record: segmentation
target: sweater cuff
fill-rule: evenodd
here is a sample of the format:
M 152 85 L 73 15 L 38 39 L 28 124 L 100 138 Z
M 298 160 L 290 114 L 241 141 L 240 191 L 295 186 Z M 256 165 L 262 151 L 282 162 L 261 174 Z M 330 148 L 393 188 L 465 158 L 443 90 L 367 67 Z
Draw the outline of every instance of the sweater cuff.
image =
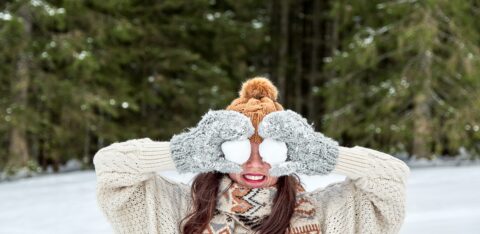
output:
M 368 156 L 366 152 L 360 149 L 360 147 L 356 146 L 352 148 L 345 147 L 339 146 L 339 154 L 336 165 L 333 171 L 333 173 L 341 174 L 353 179 L 355 179 L 365 175 L 370 167 L 370 161 Z
M 170 145 L 169 141 L 160 142 L 162 141 L 153 141 L 148 138 L 144 138 L 137 142 L 140 153 L 138 159 L 142 169 L 145 172 L 157 172 L 169 170 L 176 170 L 175 165 L 173 159 L 171 158 Z

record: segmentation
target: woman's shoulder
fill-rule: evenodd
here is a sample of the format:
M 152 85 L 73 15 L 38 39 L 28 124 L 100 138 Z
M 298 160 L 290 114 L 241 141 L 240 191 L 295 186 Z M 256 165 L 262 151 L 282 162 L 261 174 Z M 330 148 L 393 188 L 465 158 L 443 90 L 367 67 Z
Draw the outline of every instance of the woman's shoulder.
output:
M 191 189 L 190 185 L 180 182 L 178 182 L 162 175 L 156 174 L 154 178 L 155 190 L 154 188 L 155 193 L 152 197 L 156 197 L 157 208 L 157 212 L 164 214 L 164 216 L 173 215 L 175 220 L 179 220 L 185 216 L 191 208 Z
M 173 194 L 171 195 L 184 196 L 188 196 L 190 195 L 191 187 L 190 185 L 182 182 L 177 181 L 163 175 L 161 175 L 157 173 L 154 178 L 155 178 L 155 183 L 157 188 L 161 190 L 166 190 L 166 192 Z
M 317 208 L 321 208 L 322 210 L 329 209 L 333 209 L 350 204 L 354 201 L 355 197 L 355 188 L 353 184 L 347 177 L 344 181 L 334 183 L 330 184 L 325 187 L 321 187 L 314 190 L 297 194 L 297 199 L 303 199 L 308 200 L 314 204 Z

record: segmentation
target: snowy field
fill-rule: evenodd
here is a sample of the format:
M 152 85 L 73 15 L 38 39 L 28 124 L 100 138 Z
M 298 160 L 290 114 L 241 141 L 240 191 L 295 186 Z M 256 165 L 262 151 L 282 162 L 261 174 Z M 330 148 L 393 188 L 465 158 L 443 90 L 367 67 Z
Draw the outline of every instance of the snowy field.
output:
M 76 233 L 108 234 L 112 233 L 110 226 L 101 212 L 97 207 L 95 197 L 95 175 L 93 171 L 77 172 L 58 175 L 45 176 L 17 181 L 0 183 L 0 234 L 65 234 Z M 414 169 L 409 180 L 408 191 L 407 216 L 401 234 L 421 234 L 425 233 L 446 234 L 456 233 L 469 234 L 480 234 L 480 166 L 464 167 L 432 168 Z M 331 175 L 322 177 L 303 177 L 307 190 L 311 190 L 318 186 L 324 186 L 329 183 L 345 179 L 339 175 Z M 179 176 L 172 172 L 162 174 L 175 180 L 188 181 L 190 176 Z

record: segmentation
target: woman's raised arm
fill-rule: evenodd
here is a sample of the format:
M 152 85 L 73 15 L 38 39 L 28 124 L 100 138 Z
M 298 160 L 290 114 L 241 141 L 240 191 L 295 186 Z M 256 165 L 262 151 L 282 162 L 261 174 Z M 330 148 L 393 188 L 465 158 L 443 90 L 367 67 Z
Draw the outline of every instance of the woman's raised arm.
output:
M 112 225 L 116 233 L 157 233 L 161 230 L 166 230 L 175 233 L 178 228 L 177 224 L 187 211 L 189 203 L 189 188 L 186 184 L 175 183 L 156 174 L 155 172 L 176 169 L 171 157 L 169 142 L 153 141 L 147 137 L 142 139 L 135 139 L 113 144 L 99 150 L 94 157 L 94 162 L 97 178 L 97 200 L 101 209 Z
M 338 160 L 333 172 L 347 176 L 346 181 L 330 185 L 323 189 L 319 189 L 311 193 L 313 198 L 316 199 L 318 204 L 322 204 L 326 213 L 323 217 L 324 220 L 325 230 L 331 231 L 339 226 L 346 226 L 348 230 L 355 230 L 356 233 L 398 233 L 405 217 L 406 189 L 406 184 L 410 171 L 407 165 L 399 159 L 385 153 L 364 147 L 356 146 L 352 148 L 340 147 Z M 353 217 L 353 220 L 345 220 L 341 217 Z

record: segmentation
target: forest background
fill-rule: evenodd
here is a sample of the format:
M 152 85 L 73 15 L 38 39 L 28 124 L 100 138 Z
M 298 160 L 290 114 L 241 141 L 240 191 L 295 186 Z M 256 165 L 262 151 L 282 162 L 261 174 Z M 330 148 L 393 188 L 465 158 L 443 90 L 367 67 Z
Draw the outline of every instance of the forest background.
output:
M 394 1 L 376 0 L 303 0 L 299 1 L 213 0 L 186 1 L 168 0 L 8 0 L 0 2 L 0 171 L 5 176 L 22 171 L 27 174 L 48 171 L 58 171 L 68 162 L 74 160 L 84 168 L 92 168 L 92 158 L 97 150 L 113 142 L 146 137 L 158 140 L 169 140 L 172 135 L 194 125 L 208 109 L 223 109 L 235 98 L 242 81 L 253 76 L 268 76 L 279 88 L 279 98 L 284 107 L 301 113 L 320 131 L 345 146 L 359 145 L 377 149 L 407 160 L 463 157 L 468 160 L 480 158 L 480 43 L 480 0 L 398 0 Z

